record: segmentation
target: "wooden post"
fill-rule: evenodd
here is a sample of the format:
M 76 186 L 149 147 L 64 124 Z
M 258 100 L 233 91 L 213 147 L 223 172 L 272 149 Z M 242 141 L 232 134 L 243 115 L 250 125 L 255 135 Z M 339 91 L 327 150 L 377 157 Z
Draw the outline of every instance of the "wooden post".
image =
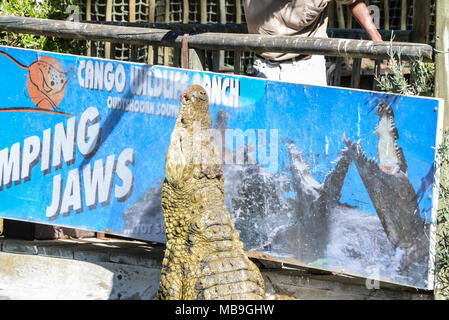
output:
M 201 0 L 200 5 L 200 22 L 201 24 L 205 24 L 208 22 L 207 15 L 207 0 Z M 209 64 L 210 61 L 208 52 L 206 51 L 204 51 L 204 59 L 205 63 L 207 60 L 207 65 L 209 66 L 209 70 L 211 68 L 211 64 Z
M 200 6 L 201 14 L 201 21 L 200 19 L 201 24 L 206 24 L 207 22 L 207 0 L 201 0 Z
M 328 27 L 331 28 L 335 28 L 334 14 L 335 10 L 335 3 L 332 1 L 330 1 L 328 5 Z
M 373 73 L 374 77 L 372 86 L 372 90 L 374 91 L 378 91 L 378 84 L 376 80 L 376 78 L 380 76 L 381 66 L 381 60 L 375 60 L 375 63 Z
M 225 52 L 222 50 L 213 53 L 214 59 L 216 63 L 219 63 L 215 66 L 214 67 L 214 71 L 219 72 L 222 67 L 224 67 L 224 62 Z M 219 23 L 224 24 L 226 23 L 226 7 L 225 0 L 219 0 Z
M 346 29 L 352 29 L 352 15 L 351 11 L 349 7 L 346 8 L 347 18 Z
M 173 66 L 176 67 L 186 68 L 189 69 L 189 63 L 190 59 L 189 57 L 187 63 L 183 62 L 184 57 L 184 53 L 181 53 L 181 48 L 173 48 Z M 184 24 L 188 24 L 189 22 L 189 1 L 187 0 L 183 0 L 182 17 L 182 23 Z M 192 49 L 188 49 L 189 54 L 188 55 L 194 54 L 194 50 Z
M 189 1 L 187 0 L 183 0 L 183 23 L 189 23 Z
M 136 0 L 129 0 L 129 22 L 134 23 L 136 22 Z M 131 55 L 131 61 L 137 61 L 138 57 L 138 46 L 132 45 L 131 47 L 130 45 Z
M 411 37 L 412 42 L 421 43 L 429 43 L 429 35 L 431 12 L 431 0 L 414 0 L 413 7 L 414 16 L 413 17 L 413 25 Z
M 170 0 L 165 0 L 165 4 L 164 11 L 165 12 L 164 16 L 164 20 L 166 23 L 170 23 L 171 21 L 171 17 L 170 19 L 171 14 L 170 9 Z
M 237 74 L 241 74 L 241 55 L 242 57 L 241 51 L 234 51 L 234 73 Z M 237 24 L 241 24 L 242 22 L 242 7 L 241 0 L 236 0 L 235 4 L 236 6 L 236 22 Z
M 170 0 L 165 0 L 165 21 L 166 23 L 170 23 L 171 21 Z M 171 48 L 165 47 L 163 49 L 164 54 L 164 58 L 163 61 L 164 65 L 167 66 L 168 64 Z
M 389 30 L 390 28 L 390 24 L 389 7 L 389 0 L 384 0 L 384 28 L 385 30 Z
M 106 11 L 106 21 L 112 21 L 112 14 L 113 4 L 113 0 L 107 0 Z M 106 59 L 110 59 L 111 57 L 111 44 L 110 42 L 106 42 L 105 45 L 105 57 Z
M 436 0 L 436 26 L 435 47 L 436 51 L 435 68 L 435 77 L 436 97 L 443 98 L 445 101 L 445 105 L 444 126 L 446 129 L 449 125 L 449 2 L 446 0 Z
M 129 22 L 136 22 L 136 0 L 129 0 Z
M 362 59 L 360 58 L 354 58 L 353 61 L 352 67 L 351 86 L 353 88 L 359 88 L 360 84 L 361 74 L 361 65 Z
M 235 0 L 236 12 L 236 22 L 237 24 L 241 24 L 242 22 L 242 7 L 241 0 Z
M 444 117 L 444 128 L 447 129 L 449 125 L 449 2 L 446 0 L 436 0 L 436 23 L 435 46 L 436 51 L 435 66 L 435 93 L 436 97 L 444 99 L 445 104 Z M 449 283 L 439 283 L 439 274 L 445 270 L 436 270 L 435 298 L 438 300 L 447 299 L 444 293 L 448 289 Z M 442 228 L 448 228 L 448 225 L 438 225 L 437 238 L 437 244 L 439 243 L 438 239 L 442 232 Z
M 189 49 L 189 61 L 188 68 L 193 70 L 204 71 L 205 69 L 205 57 L 204 50 L 194 49 Z
M 402 30 L 406 30 L 407 28 L 407 11 L 408 9 L 407 0 L 402 0 L 401 3 L 401 22 L 400 29 Z M 424 2 L 426 1 L 421 1 Z M 416 3 L 416 0 L 415 1 Z M 429 5 L 430 7 L 430 4 Z
M 155 5 L 156 7 L 155 1 L 157 0 L 147 0 L 148 20 L 149 22 L 154 23 L 155 21 Z M 154 50 L 153 46 L 148 46 L 148 52 L 147 63 L 150 64 L 155 64 L 155 61 L 157 65 L 157 61 L 158 60 L 154 60 Z
M 90 21 L 91 19 L 91 0 L 87 0 L 86 7 L 86 21 Z M 92 43 L 91 41 L 87 41 L 86 43 L 86 47 L 87 51 L 86 54 L 87 56 L 91 56 L 92 54 Z
M 342 57 L 337 57 L 335 62 L 336 66 L 335 68 L 333 80 L 332 85 L 335 86 L 340 86 L 341 84 L 341 77 L 342 65 L 343 61 L 344 61 Z
M 336 7 L 338 23 L 338 28 L 342 28 L 342 29 L 346 28 L 345 23 L 344 13 L 343 6 L 341 4 L 337 3 Z

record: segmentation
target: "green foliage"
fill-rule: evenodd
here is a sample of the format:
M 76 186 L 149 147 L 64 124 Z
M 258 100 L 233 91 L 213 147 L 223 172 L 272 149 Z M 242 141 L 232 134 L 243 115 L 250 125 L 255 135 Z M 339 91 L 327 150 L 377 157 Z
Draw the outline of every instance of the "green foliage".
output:
M 71 5 L 79 7 L 81 13 L 83 0 L 0 0 L 0 15 L 10 15 L 15 16 L 48 19 L 65 20 L 70 14 L 65 11 Z M 2 32 L 0 35 L 0 45 L 5 45 L 40 50 L 76 54 L 83 54 L 85 50 L 85 42 L 77 40 L 68 40 L 50 37 L 25 34 L 10 33 Z
M 440 170 L 440 182 L 439 199 L 440 203 L 438 213 L 438 226 L 436 250 L 436 297 L 439 299 L 449 299 L 449 131 L 446 131 L 443 137 L 443 142 L 438 150 Z
M 390 48 L 389 56 L 392 65 L 390 66 L 391 74 L 386 73 L 375 78 L 379 88 L 382 91 L 407 95 L 434 96 L 434 85 L 435 69 L 433 63 L 427 63 L 423 62 L 422 58 L 411 60 L 409 64 L 411 76 L 408 80 L 404 74 L 404 70 L 406 65 L 402 59 L 400 53 L 395 53 Z

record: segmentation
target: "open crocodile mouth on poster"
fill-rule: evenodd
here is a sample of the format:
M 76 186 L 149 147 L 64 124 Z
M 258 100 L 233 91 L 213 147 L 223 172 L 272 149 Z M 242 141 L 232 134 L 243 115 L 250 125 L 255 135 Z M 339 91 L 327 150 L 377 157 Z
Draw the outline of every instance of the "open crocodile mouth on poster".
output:
M 192 84 L 202 85 L 207 91 L 214 130 L 209 131 L 219 148 L 223 162 L 226 205 L 247 251 L 260 251 L 277 258 L 287 258 L 307 265 L 432 290 L 438 190 L 437 150 L 442 139 L 443 102 L 436 99 L 412 97 L 358 90 L 301 85 L 242 76 L 219 74 L 4 47 L 0 48 L 0 217 L 5 218 L 109 233 L 142 240 L 164 242 L 165 238 L 161 201 L 165 159 L 178 112 L 182 93 Z

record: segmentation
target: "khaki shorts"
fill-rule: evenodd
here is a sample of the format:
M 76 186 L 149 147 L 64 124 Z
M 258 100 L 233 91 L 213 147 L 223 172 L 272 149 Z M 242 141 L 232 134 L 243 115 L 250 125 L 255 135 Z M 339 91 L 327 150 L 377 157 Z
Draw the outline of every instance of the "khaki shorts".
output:
M 315 55 L 306 60 L 290 60 L 283 62 L 275 62 L 255 56 L 253 65 L 256 77 L 265 78 L 269 80 L 278 80 L 286 82 L 322 86 L 327 86 L 326 67 L 325 56 Z

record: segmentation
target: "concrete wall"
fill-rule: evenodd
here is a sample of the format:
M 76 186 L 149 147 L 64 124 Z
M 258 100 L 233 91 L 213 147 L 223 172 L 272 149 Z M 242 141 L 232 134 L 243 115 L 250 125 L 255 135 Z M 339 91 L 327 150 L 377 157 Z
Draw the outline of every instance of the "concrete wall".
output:
M 75 241 L 69 240 L 47 241 L 29 241 L 7 240 L 0 242 L 1 249 L 0 254 L 0 299 L 101 299 L 155 299 L 160 276 L 162 250 L 152 250 L 151 246 L 133 242 L 110 241 L 107 245 L 98 240 L 92 241 Z
M 164 245 L 146 243 L 137 241 L 85 239 L 44 241 L 0 240 L 0 300 L 11 299 L 39 300 L 44 299 L 88 299 L 156 299 L 157 289 L 159 283 L 162 257 L 165 249 Z M 380 282 L 380 290 L 368 289 L 364 278 L 335 274 L 328 271 L 295 265 L 261 254 L 249 253 L 250 258 L 260 267 L 265 280 L 268 299 L 433 299 L 433 293 Z

